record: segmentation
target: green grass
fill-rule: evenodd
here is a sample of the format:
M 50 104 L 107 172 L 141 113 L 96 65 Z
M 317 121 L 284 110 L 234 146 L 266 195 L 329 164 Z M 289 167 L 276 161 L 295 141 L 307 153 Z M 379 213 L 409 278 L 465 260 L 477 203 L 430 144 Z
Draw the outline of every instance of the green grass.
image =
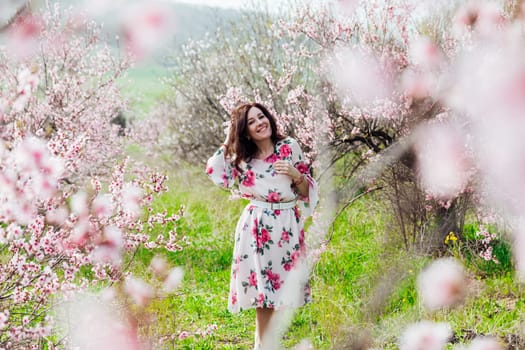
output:
M 126 75 L 119 80 L 123 95 L 131 100 L 131 107 L 133 113 L 137 113 L 141 116 L 147 114 L 160 98 L 165 96 L 169 88 L 162 82 L 162 78 L 167 77 L 168 69 L 158 64 L 140 64 L 128 70 Z
M 472 248 L 476 241 L 477 223 L 468 223 L 463 234 L 469 246 L 461 245 L 449 252 L 465 263 L 469 272 L 468 297 L 462 306 L 429 314 L 420 304 L 415 287 L 418 273 L 431 259 L 408 253 L 387 234 L 384 204 L 372 197 L 366 197 L 353 205 L 337 219 L 331 240 L 312 272 L 311 282 L 313 301 L 298 310 L 283 340 L 283 345 L 288 349 L 306 338 L 314 344 L 315 349 L 351 349 L 350 342 L 363 338 L 378 349 L 397 349 L 397 339 L 406 325 L 423 319 L 450 322 L 455 334 L 454 342 L 467 342 L 477 335 L 493 335 L 509 343 L 509 349 L 525 349 L 521 330 L 524 322 L 525 306 L 522 286 L 514 279 L 509 245 L 503 240 L 496 241 L 494 251 L 501 264 L 483 261 Z M 204 174 L 204 170 L 191 167 L 180 167 L 171 173 L 170 190 L 155 201 L 156 209 L 160 211 L 177 212 L 183 204 L 186 214 L 176 228 L 179 235 L 188 237 L 188 244 L 182 251 L 174 253 L 161 252 L 173 265 L 184 267 L 185 277 L 182 285 L 173 296 L 153 301 L 149 309 L 153 317 L 144 332 L 153 338 L 175 335 L 175 339 L 165 344 L 167 349 L 252 349 L 255 313 L 252 309 L 233 316 L 227 310 L 227 302 L 234 229 L 245 202 L 228 200 L 229 193 L 214 187 Z M 146 113 L 169 89 L 158 82 L 165 72 L 161 66 L 139 66 L 129 72 L 128 81 L 122 80 L 123 93 L 134 100 L 133 108 Z M 135 256 L 133 271 L 144 278 L 148 277 L 147 266 L 154 253 L 141 249 Z M 205 329 L 212 323 L 219 327 L 211 336 L 203 337 L 194 335 L 179 341 L 176 336 L 182 331 L 193 333 Z M 158 227 L 163 233 L 170 228 Z
M 462 257 L 469 270 L 469 296 L 463 306 L 430 314 L 420 305 L 415 287 L 418 273 L 431 259 L 408 253 L 392 239 L 387 239 L 383 208 L 376 198 L 370 197 L 357 202 L 337 219 L 330 242 L 312 272 L 311 282 L 313 301 L 298 310 L 282 342 L 285 348 L 291 348 L 303 339 L 311 341 L 316 349 L 341 349 L 358 337 L 369 340 L 378 349 L 397 349 L 397 338 L 405 325 L 424 319 L 449 322 L 454 330 L 456 341 L 468 341 L 476 334 L 494 335 L 504 339 L 519 337 L 525 308 L 521 286 L 514 281 L 512 272 L 508 268 L 500 273 L 485 274 L 472 263 L 475 256 Z M 234 229 L 245 202 L 241 200 L 230 201 L 228 192 L 216 188 L 206 177 L 203 169 L 185 167 L 173 172 L 170 182 L 170 190 L 155 202 L 156 209 L 175 213 L 184 204 L 185 215 L 176 228 L 179 235 L 188 237 L 188 245 L 180 252 L 164 254 L 172 265 L 185 267 L 185 277 L 181 288 L 172 296 L 154 301 L 149 310 L 156 317 L 145 331 L 153 337 L 177 335 L 182 331 L 194 333 L 214 323 L 219 327 L 211 336 L 203 337 L 194 334 L 183 340 L 174 339 L 165 346 L 170 349 L 252 349 L 255 313 L 252 309 L 232 316 L 227 310 L 227 302 Z M 144 250 L 137 253 L 134 269 L 138 274 L 144 274 L 153 254 Z
M 173 265 L 185 267 L 185 280 L 175 296 L 155 302 L 151 307 L 154 314 L 158 315 L 158 319 L 151 331 L 159 335 L 178 334 L 183 330 L 191 332 L 206 328 L 210 324 L 216 324 L 220 327 L 210 338 L 193 337 L 177 342 L 174 348 L 189 349 L 221 348 L 226 349 L 251 349 L 253 340 L 255 315 L 253 309 L 233 316 L 227 310 L 227 302 L 234 230 L 245 201 L 229 201 L 229 193 L 213 186 L 206 177 L 202 169 L 179 171 L 171 181 L 170 192 L 163 195 L 155 203 L 157 210 L 177 211 L 181 205 L 185 205 L 185 215 L 177 228 L 178 232 L 189 237 L 189 244 L 181 252 L 164 254 Z M 334 236 L 313 272 L 311 281 L 313 302 L 299 310 L 295 316 L 289 331 L 284 337 L 283 344 L 290 347 L 307 337 L 318 349 L 331 349 L 341 332 L 341 322 L 347 323 L 360 319 L 360 301 L 369 289 L 368 272 L 377 268 L 379 246 L 373 231 L 378 224 L 374 215 L 364 204 L 351 214 L 345 212 L 336 222 Z M 137 254 L 135 268 L 138 273 L 145 270 L 152 256 L 150 252 L 142 251 Z

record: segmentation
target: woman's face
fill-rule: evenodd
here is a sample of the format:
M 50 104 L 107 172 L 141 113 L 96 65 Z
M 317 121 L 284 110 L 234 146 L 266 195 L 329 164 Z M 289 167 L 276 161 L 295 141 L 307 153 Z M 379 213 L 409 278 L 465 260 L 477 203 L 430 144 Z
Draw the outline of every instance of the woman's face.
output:
M 269 120 L 260 109 L 256 107 L 252 107 L 248 112 L 247 117 L 247 132 L 249 137 L 254 141 L 259 141 L 264 140 L 272 136 L 272 132 L 270 122 Z

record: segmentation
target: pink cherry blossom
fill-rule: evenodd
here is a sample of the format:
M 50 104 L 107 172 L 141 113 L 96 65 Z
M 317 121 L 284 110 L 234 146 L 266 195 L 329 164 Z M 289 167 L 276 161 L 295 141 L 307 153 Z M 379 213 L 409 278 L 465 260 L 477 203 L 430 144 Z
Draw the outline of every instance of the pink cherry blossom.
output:
M 377 101 L 386 99 L 392 96 L 393 83 L 389 78 L 388 73 L 377 58 L 373 55 L 357 48 L 341 48 L 334 51 L 332 56 L 328 58 L 326 64 L 330 69 L 328 78 L 335 83 L 339 93 L 343 99 L 347 98 L 353 103 L 362 106 L 370 106 Z
M 302 340 L 302 341 L 293 348 L 293 350 L 314 350 L 314 346 L 313 345 L 309 340 L 305 339 Z
M 505 349 L 501 343 L 499 341 L 492 337 L 477 337 L 470 343 L 467 349 L 468 350 L 503 350 Z
M 81 246 L 85 245 L 88 241 L 91 230 L 91 225 L 89 221 L 86 217 L 82 217 L 79 221 L 76 222 L 72 231 L 70 235 L 70 240 L 73 244 Z
M 98 194 L 94 199 L 92 203 L 92 211 L 94 215 L 101 219 L 108 219 L 113 214 L 114 206 L 111 195 L 109 194 Z
M 502 8 L 496 2 L 488 1 L 468 1 L 460 7 L 456 13 L 454 20 L 455 31 L 458 35 L 467 30 L 474 30 L 482 36 L 489 37 L 493 36 L 501 30 L 505 21 Z
M 121 204 L 124 212 L 136 217 L 140 215 L 142 210 L 140 206 L 140 200 L 142 197 L 142 193 L 143 193 L 142 189 L 135 185 L 130 183 L 126 183 L 123 188 L 121 195 Z
M 352 16 L 354 13 L 359 4 L 359 0 L 338 0 L 337 3 L 338 7 L 342 12 L 345 16 Z
M 135 303 L 139 306 L 144 307 L 148 304 L 154 296 L 154 291 L 151 286 L 142 280 L 137 278 L 132 277 L 128 277 L 124 283 L 124 289 L 128 296 L 130 296 Z
M 163 291 L 167 293 L 171 293 L 174 291 L 181 285 L 184 274 L 184 270 L 180 267 L 175 267 L 170 271 L 165 280 L 163 284 Z
M 436 323 L 428 321 L 423 321 L 409 325 L 402 333 L 399 342 L 399 346 L 400 350 L 419 350 L 423 349 L 428 350 L 440 350 L 444 349 L 446 344 L 452 335 L 452 331 L 450 325 L 446 323 Z
M 59 321 L 68 332 L 68 337 L 73 346 L 85 349 L 91 348 L 104 349 L 121 349 L 140 350 L 142 346 L 137 333 L 137 329 L 124 319 L 122 315 L 114 305 L 106 301 L 102 300 L 99 296 L 84 294 L 75 294 L 72 298 L 62 303 L 59 312 Z
M 101 263 L 110 263 L 114 265 L 119 265 L 121 261 L 122 250 L 124 245 L 123 235 L 120 229 L 114 226 L 105 226 L 102 241 L 98 243 L 92 253 L 92 258 L 94 262 Z
M 43 22 L 38 16 L 32 15 L 23 15 L 16 19 L 15 23 L 10 28 L 8 35 L 8 44 L 12 49 L 11 53 L 17 60 L 25 60 L 34 56 L 39 48 L 39 39 L 41 32 L 43 29 Z
M 465 297 L 466 289 L 466 278 L 464 268 L 459 262 L 452 258 L 442 258 L 434 261 L 422 271 L 418 277 L 418 291 L 423 304 L 430 310 L 435 310 L 441 308 L 450 306 L 459 302 Z
M 516 273 L 518 278 L 521 282 L 525 281 L 525 224 L 523 220 L 519 220 L 515 225 L 512 236 L 513 240 L 512 249 L 515 262 Z
M 65 222 L 69 215 L 69 213 L 68 209 L 63 206 L 60 206 L 60 207 L 49 210 L 46 214 L 46 220 L 52 224 L 61 225 Z
M 467 151 L 465 137 L 459 133 L 458 128 L 452 124 L 440 123 L 425 126 L 419 130 L 416 140 L 416 148 L 418 163 L 418 169 L 423 188 L 435 196 L 445 199 L 453 198 L 463 191 L 467 184 L 472 173 L 472 163 L 469 158 Z
M 189 333 L 187 331 L 183 331 L 179 333 L 178 338 L 179 340 L 183 340 L 189 337 Z
M 4 310 L 6 311 L 0 312 L 0 329 L 5 329 L 8 323 L 9 315 L 10 315 L 9 310 Z
M 175 17 L 172 8 L 160 2 L 143 1 L 129 6 L 124 13 L 122 21 L 122 30 L 127 50 L 136 58 L 141 59 L 152 54 L 169 40 L 173 35 L 175 31 Z
M 70 204 L 72 213 L 78 216 L 83 216 L 81 217 L 87 216 L 89 210 L 87 202 L 87 193 L 82 191 L 83 192 L 78 192 L 71 196 Z
M 443 62 L 444 58 L 440 48 L 427 37 L 419 37 L 411 42 L 410 46 L 409 55 L 411 60 L 414 65 L 422 67 L 424 69 L 433 69 L 438 68 Z
M 163 278 L 165 275 L 166 277 L 169 267 L 167 261 L 162 257 L 158 255 L 155 255 L 151 261 L 149 267 L 154 273 L 156 275 Z
M 427 73 L 418 72 L 408 69 L 402 73 L 400 84 L 400 87 L 405 95 L 414 99 L 423 99 L 430 96 L 434 93 L 434 83 L 435 77 Z

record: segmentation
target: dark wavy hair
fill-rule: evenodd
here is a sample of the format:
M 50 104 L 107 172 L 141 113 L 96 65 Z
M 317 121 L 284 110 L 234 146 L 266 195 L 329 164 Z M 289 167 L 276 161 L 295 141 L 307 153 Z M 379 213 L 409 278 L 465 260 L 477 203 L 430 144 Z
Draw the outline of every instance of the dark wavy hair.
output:
M 249 162 L 257 153 L 258 149 L 255 143 L 251 140 L 248 137 L 247 123 L 248 113 L 251 108 L 256 107 L 261 110 L 263 114 L 267 117 L 270 123 L 272 133 L 271 138 L 273 144 L 285 138 L 286 137 L 279 132 L 277 126 L 276 119 L 269 111 L 266 107 L 259 103 L 252 102 L 250 103 L 242 103 L 235 108 L 231 114 L 231 122 L 229 136 L 226 145 L 226 155 L 233 156 L 233 164 L 238 170 L 242 172 L 240 165 L 241 161 Z

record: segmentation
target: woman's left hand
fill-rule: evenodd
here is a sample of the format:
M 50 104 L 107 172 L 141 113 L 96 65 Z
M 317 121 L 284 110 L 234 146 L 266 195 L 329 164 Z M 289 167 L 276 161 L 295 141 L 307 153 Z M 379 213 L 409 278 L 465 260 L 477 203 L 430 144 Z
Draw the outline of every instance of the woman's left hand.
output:
M 282 174 L 290 176 L 293 181 L 299 180 L 302 175 L 301 174 L 290 162 L 282 160 L 278 160 L 273 163 L 273 166 L 275 170 L 278 174 Z

